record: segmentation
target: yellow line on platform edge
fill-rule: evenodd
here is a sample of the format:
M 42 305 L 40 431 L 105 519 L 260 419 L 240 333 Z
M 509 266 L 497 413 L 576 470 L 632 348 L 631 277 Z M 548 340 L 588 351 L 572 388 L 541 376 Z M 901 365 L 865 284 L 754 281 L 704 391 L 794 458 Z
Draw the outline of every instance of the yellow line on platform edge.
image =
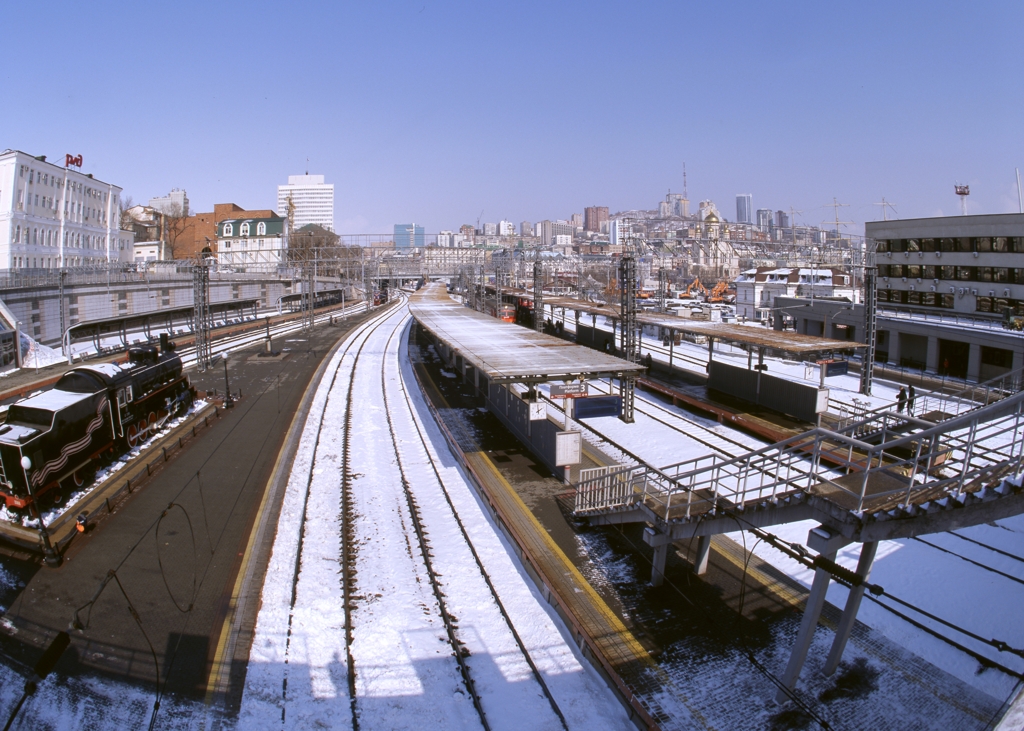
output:
M 649 658 L 649 654 L 574 565 L 555 542 L 508 482 L 500 473 L 491 459 L 483 452 L 467 453 L 467 457 L 478 456 L 483 463 L 498 480 L 500 484 L 514 503 L 516 508 L 524 514 L 536 534 L 545 545 L 546 550 L 555 556 L 565 572 L 586 595 L 588 599 L 609 624 L 612 631 L 621 636 L 639 658 Z
M 609 623 L 611 631 L 619 636 L 637 658 L 654 666 L 653 658 L 573 564 L 555 542 L 497 468 L 486 452 L 479 451 L 463 453 L 467 461 L 472 457 L 479 459 L 495 477 L 505 493 L 513 501 L 515 509 L 526 516 L 532 527 L 550 553 L 556 556 L 566 574 L 570 575 L 573 581 L 586 595 L 599 614 Z M 432 389 L 446 409 L 452 409 L 426 369 L 422 364 L 414 364 L 431 385 Z M 552 587 L 555 583 L 550 578 L 545 576 L 551 590 L 558 591 Z M 562 597 L 563 601 L 567 606 L 571 605 L 570 598 Z M 602 638 L 592 637 L 593 642 L 602 644 Z M 607 661 L 614 665 L 613 658 L 606 657 Z M 536 560 L 531 556 L 531 561 L 540 568 Z M 585 625 L 581 616 L 576 619 Z

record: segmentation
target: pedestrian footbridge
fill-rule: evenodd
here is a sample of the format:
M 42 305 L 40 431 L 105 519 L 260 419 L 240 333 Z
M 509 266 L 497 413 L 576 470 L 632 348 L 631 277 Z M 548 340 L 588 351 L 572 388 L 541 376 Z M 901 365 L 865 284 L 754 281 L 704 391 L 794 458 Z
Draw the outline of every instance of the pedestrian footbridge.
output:
M 953 415 L 929 413 L 925 419 L 887 410 L 870 413 L 835 430 L 818 428 L 737 457 L 707 455 L 662 467 L 644 465 L 605 467 L 582 471 L 575 493 L 574 513 L 596 524 L 646 523 L 645 541 L 654 548 L 653 584 L 661 583 L 668 550 L 674 541 L 699 538 L 696 572 L 703 573 L 712 535 L 805 520 L 821 523 L 809 536 L 808 545 L 831 563 L 842 546 L 863 543 L 857 576 L 866 581 L 878 542 L 965 527 L 1024 513 L 1024 494 L 1018 477 L 1022 471 L 1024 391 L 965 408 Z M 783 681 L 791 688 L 796 683 L 832 575 L 818 567 L 801 630 Z M 838 665 L 863 592 L 863 586 L 853 586 L 825 671 L 829 675 Z

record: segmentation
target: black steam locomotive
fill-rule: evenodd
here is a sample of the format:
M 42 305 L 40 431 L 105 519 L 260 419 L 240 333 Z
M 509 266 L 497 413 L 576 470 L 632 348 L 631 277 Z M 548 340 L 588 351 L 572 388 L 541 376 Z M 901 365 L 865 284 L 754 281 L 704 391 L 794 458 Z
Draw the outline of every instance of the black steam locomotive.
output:
M 63 375 L 51 389 L 11 405 L 0 428 L 0 494 L 8 509 L 23 510 L 60 502 L 93 476 L 97 467 L 143 441 L 158 430 L 172 415 L 186 413 L 196 394 L 182 371 L 182 361 L 164 334 L 161 339 L 161 348 L 146 346 L 128 349 L 128 363 L 104 363 L 73 368 Z

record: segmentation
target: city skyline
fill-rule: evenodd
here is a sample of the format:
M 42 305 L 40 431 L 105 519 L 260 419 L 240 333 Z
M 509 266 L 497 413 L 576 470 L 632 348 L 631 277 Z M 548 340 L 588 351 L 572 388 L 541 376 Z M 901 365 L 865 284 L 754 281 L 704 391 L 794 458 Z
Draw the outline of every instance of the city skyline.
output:
M 864 221 L 881 220 L 883 197 L 901 218 L 960 214 L 954 182 L 971 185 L 970 214 L 1017 212 L 1016 167 L 1024 166 L 1024 143 L 1017 132 L 1024 102 L 1017 93 L 1014 33 L 1024 19 L 1020 5 L 996 1 L 969 15 L 950 3 L 896 7 L 868 4 L 857 11 L 802 5 L 781 9 L 734 2 L 715 10 L 663 3 L 638 8 L 596 3 L 589 13 L 527 3 L 513 8 L 399 3 L 392 7 L 298 10 L 282 15 L 277 26 L 282 54 L 252 55 L 221 43 L 223 29 L 258 35 L 260 13 L 240 13 L 231 5 L 204 10 L 201 25 L 190 20 L 197 5 L 186 3 L 174 15 L 144 7 L 109 18 L 69 5 L 63 19 L 99 47 L 117 46 L 133 80 L 180 78 L 195 103 L 167 106 L 160 115 L 109 111 L 110 93 L 74 84 L 43 94 L 34 78 L 61 78 L 60 54 L 15 60 L 5 79 L 11 99 L 31 100 L 31 114 L 9 115 L 0 146 L 60 160 L 66 153 L 84 155 L 83 171 L 116 183 L 138 203 L 183 188 L 197 211 L 230 201 L 247 208 L 274 208 L 277 185 L 300 170 L 316 171 L 335 183 L 335 224 L 339 233 L 384 233 L 400 220 L 420 220 L 428 232 L 457 228 L 461 223 L 559 219 L 598 204 L 616 211 L 656 208 L 667 192 L 682 193 L 685 162 L 689 200 L 709 199 L 728 212 L 738 189 L 752 193 L 755 206 L 790 211 L 797 225 L 820 226 L 834 219 L 833 198 L 838 199 L 845 232 L 862 233 Z M 456 43 L 398 45 L 382 56 L 374 39 L 381 37 L 479 38 L 471 49 Z M 14 29 L 45 28 L 44 8 L 19 5 L 4 10 Z M 264 110 L 257 116 L 222 113 L 238 97 L 259 100 Z M 549 115 L 503 99 L 558 99 Z M 274 101 L 279 89 L 313 100 L 302 106 Z M 538 32 L 507 36 L 492 30 L 525 24 Z M 609 114 L 601 112 L 626 85 L 632 93 Z M 576 97 L 605 100 L 591 109 L 576 105 Z M 680 53 L 674 41 L 680 31 L 692 50 Z M 135 34 L 136 26 L 160 29 L 160 33 Z M 660 114 L 643 112 L 656 99 Z M 204 83 L 213 76 L 230 84 Z

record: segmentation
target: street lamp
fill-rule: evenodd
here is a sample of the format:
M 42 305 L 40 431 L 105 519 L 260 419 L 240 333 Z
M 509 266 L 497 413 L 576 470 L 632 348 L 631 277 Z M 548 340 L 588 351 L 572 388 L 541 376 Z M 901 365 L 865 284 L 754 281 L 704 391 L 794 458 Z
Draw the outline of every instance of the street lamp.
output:
M 222 355 L 224 365 L 225 385 L 225 389 L 226 395 L 223 404 L 224 408 L 228 409 L 234 407 L 234 402 L 231 395 L 228 377 L 228 365 L 229 355 L 226 350 Z

